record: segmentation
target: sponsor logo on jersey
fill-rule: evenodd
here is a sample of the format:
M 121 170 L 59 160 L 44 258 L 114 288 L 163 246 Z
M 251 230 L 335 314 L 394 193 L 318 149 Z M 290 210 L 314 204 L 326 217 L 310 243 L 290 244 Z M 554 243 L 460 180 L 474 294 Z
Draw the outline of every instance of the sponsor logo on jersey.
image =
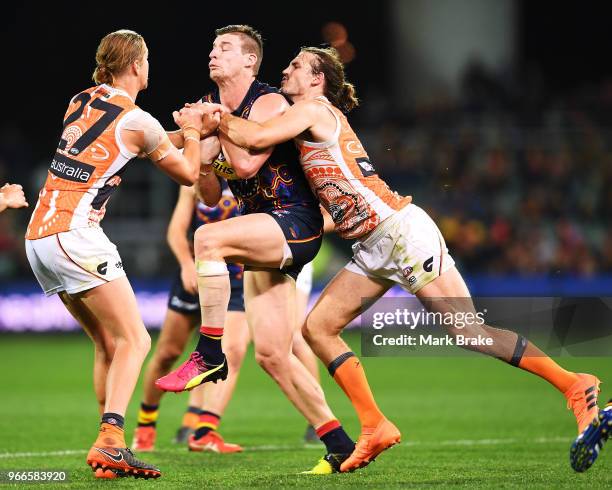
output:
M 221 152 L 218 157 L 212 162 L 213 169 L 217 175 L 223 178 L 230 180 L 234 179 L 238 179 L 234 169 Z
M 85 183 L 89 181 L 94 172 L 95 167 L 70 158 L 59 153 L 56 153 L 51 163 L 50 172 L 56 176 L 69 181 Z
M 374 175 L 377 173 L 374 167 L 371 163 L 367 157 L 359 157 L 361 158 L 356 158 L 356 162 L 360 168 L 361 172 L 364 177 L 368 177 Z

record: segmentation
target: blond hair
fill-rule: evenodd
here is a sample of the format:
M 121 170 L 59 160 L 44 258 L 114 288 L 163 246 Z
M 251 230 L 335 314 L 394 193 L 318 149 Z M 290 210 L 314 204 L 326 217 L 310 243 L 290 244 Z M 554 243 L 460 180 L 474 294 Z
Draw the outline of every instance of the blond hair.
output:
M 97 49 L 96 56 L 96 66 L 92 78 L 96 84 L 108 83 L 112 83 L 115 77 L 121 73 L 135 61 L 142 59 L 146 52 L 146 45 L 143 37 L 139 34 L 130 30 L 119 30 L 108 34 L 102 39 Z

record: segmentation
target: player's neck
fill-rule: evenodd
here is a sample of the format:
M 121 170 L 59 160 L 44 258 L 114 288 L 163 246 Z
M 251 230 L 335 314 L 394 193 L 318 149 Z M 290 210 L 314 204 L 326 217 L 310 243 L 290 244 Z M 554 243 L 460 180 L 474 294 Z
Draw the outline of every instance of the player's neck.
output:
M 305 93 L 292 95 L 290 97 L 292 102 L 295 103 L 304 100 L 311 100 L 324 95 L 319 91 L 306 91 Z
M 137 81 L 128 80 L 122 79 L 116 79 L 112 84 L 108 84 L 112 87 L 123 91 L 127 93 L 132 100 L 135 101 L 138 94 L 140 90 Z
M 219 81 L 217 84 L 219 88 L 219 92 L 221 103 L 227 107 L 232 111 L 236 110 L 240 105 L 244 99 L 252 83 L 255 78 L 252 75 L 247 77 L 237 77 L 230 79 Z

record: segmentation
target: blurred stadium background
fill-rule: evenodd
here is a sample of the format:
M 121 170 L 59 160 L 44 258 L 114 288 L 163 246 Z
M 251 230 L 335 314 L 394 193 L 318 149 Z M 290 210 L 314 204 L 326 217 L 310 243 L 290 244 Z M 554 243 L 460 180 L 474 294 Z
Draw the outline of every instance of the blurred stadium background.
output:
M 604 4 L 586 9 L 577 1 L 559 3 L 504 0 L 388 0 L 357 7 L 345 2 L 312 2 L 292 19 L 290 7 L 280 5 L 259 11 L 245 4 L 240 16 L 222 7 L 189 6 L 189 14 L 171 9 L 160 16 L 128 4 L 110 16 L 102 8 L 94 17 L 68 6 L 11 6 L 5 9 L 1 41 L 4 63 L 13 73 L 3 79 L 4 96 L 0 128 L 0 182 L 21 182 L 33 206 L 59 133 L 67 99 L 90 83 L 97 43 L 106 32 L 127 26 L 142 33 L 150 46 L 150 88 L 141 94 L 138 103 L 172 129 L 171 111 L 208 91 L 207 57 L 215 28 L 230 23 L 249 23 L 262 30 L 266 43 L 261 79 L 274 83 L 299 46 L 327 43 L 337 46 L 347 61 L 349 78 L 356 84 L 363 105 L 350 116 L 380 174 L 397 190 L 411 195 L 436 218 L 460 267 L 466 273 L 475 294 L 604 294 L 612 291 L 612 184 L 612 157 L 609 122 L 612 117 L 612 70 L 606 61 L 609 42 Z M 165 290 L 177 266 L 165 243 L 165 230 L 176 196 L 176 186 L 145 160 L 131 163 L 119 190 L 112 198 L 103 228 L 118 246 L 129 276 L 139 293 L 150 327 L 160 324 Z M 66 319 L 58 301 L 42 299 L 25 258 L 22 237 L 30 212 L 18 211 L 0 215 L 0 330 L 66 327 Z M 348 257 L 349 245 L 331 235 L 318 261 L 316 283 L 320 288 Z
M 3 6 L 0 46 L 3 68 L 0 125 L 0 182 L 21 183 L 33 207 L 57 142 L 68 99 L 91 84 L 96 46 L 105 33 L 125 27 L 143 34 L 150 49 L 150 85 L 137 102 L 173 130 L 171 111 L 209 91 L 207 63 L 215 27 L 246 22 L 262 31 L 266 44 L 260 79 L 275 84 L 281 72 L 300 46 L 328 43 L 340 49 L 363 105 L 349 116 L 381 176 L 398 192 L 409 194 L 436 219 L 474 295 L 612 296 L 612 79 L 608 10 L 605 3 L 496 0 L 383 0 L 366 3 L 315 0 L 304 4 L 247 2 L 150 4 L 11 4 Z M 380 402 L 406 434 L 408 442 L 392 452 L 389 465 L 379 462 L 367 471 L 334 482 L 377 486 L 449 484 L 499 486 L 611 486 L 609 457 L 584 477 L 570 474 L 566 452 L 575 427 L 555 390 L 545 389 L 541 381 L 486 359 L 367 359 L 370 379 Z M 98 420 L 90 384 L 91 349 L 84 335 L 37 335 L 10 332 L 77 330 L 57 298 L 44 298 L 27 264 L 22 241 L 30 210 L 10 210 L 0 214 L 0 367 L 5 374 L 0 381 L 0 468 L 40 468 L 40 455 L 53 454 L 44 464 L 74 469 L 78 486 L 92 479 L 82 460 Z M 118 191 L 112 197 L 103 227 L 117 245 L 148 328 L 158 328 L 165 312 L 167 289 L 178 267 L 165 242 L 166 228 L 177 194 L 177 187 L 145 160 L 130 163 Z M 291 451 L 277 453 L 267 445 L 297 442 L 304 423 L 250 358 L 228 414 L 224 435 L 260 449 L 230 462 L 217 455 L 206 468 L 209 486 L 319 485 L 296 477 L 284 477 L 320 455 L 291 446 Z M 177 449 L 167 449 L 174 425 L 162 423 L 161 454 L 153 461 L 174 472 L 172 484 L 201 484 L 201 456 L 185 453 L 177 464 Z M 349 260 L 350 243 L 329 235 L 316 263 L 315 291 Z M 346 400 L 326 376 L 322 377 L 330 401 L 354 434 L 357 422 Z M 609 380 L 610 359 L 564 359 L 570 369 L 592 370 Z M 178 420 L 186 399 L 168 396 L 163 413 Z M 409 391 L 397 392 L 396 381 L 409 375 Z M 128 425 L 132 427 L 139 390 L 131 401 Z

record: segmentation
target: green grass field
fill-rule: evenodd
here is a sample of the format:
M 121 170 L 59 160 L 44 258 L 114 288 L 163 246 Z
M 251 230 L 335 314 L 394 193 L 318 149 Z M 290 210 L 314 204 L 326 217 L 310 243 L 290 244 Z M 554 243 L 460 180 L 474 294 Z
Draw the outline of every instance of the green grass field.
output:
M 233 456 L 191 452 L 170 443 L 186 403 L 185 395 L 169 395 L 163 400 L 158 429 L 158 451 L 142 458 L 160 466 L 164 476 L 156 481 L 133 480 L 94 481 L 91 470 L 85 465 L 85 453 L 96 436 L 98 420 L 97 408 L 90 380 L 93 349 L 85 335 L 0 335 L 0 470 L 68 470 L 71 483 L 48 486 L 83 488 L 104 486 L 177 488 L 266 487 L 347 487 L 364 486 L 376 488 L 448 486 L 487 487 L 612 487 L 612 444 L 606 449 L 594 467 L 584 474 L 573 473 L 568 462 L 568 447 L 575 434 L 575 422 L 562 396 L 540 379 L 487 358 L 365 358 L 364 363 L 381 408 L 401 428 L 404 443 L 388 451 L 367 468 L 355 473 L 318 477 L 297 474 L 313 465 L 324 452 L 322 447 L 306 447 L 300 442 L 306 424 L 255 363 L 251 352 L 246 360 L 236 394 L 223 420 L 221 430 L 227 440 L 245 445 L 247 451 Z M 612 359 L 592 358 L 588 359 L 566 358 L 561 361 L 570 369 L 597 373 L 602 380 L 602 400 L 612 393 Z M 327 374 L 322 375 L 328 401 L 351 435 L 357 436 L 358 424 L 352 408 Z M 139 387 L 128 410 L 127 429 L 131 440 L 140 393 Z

